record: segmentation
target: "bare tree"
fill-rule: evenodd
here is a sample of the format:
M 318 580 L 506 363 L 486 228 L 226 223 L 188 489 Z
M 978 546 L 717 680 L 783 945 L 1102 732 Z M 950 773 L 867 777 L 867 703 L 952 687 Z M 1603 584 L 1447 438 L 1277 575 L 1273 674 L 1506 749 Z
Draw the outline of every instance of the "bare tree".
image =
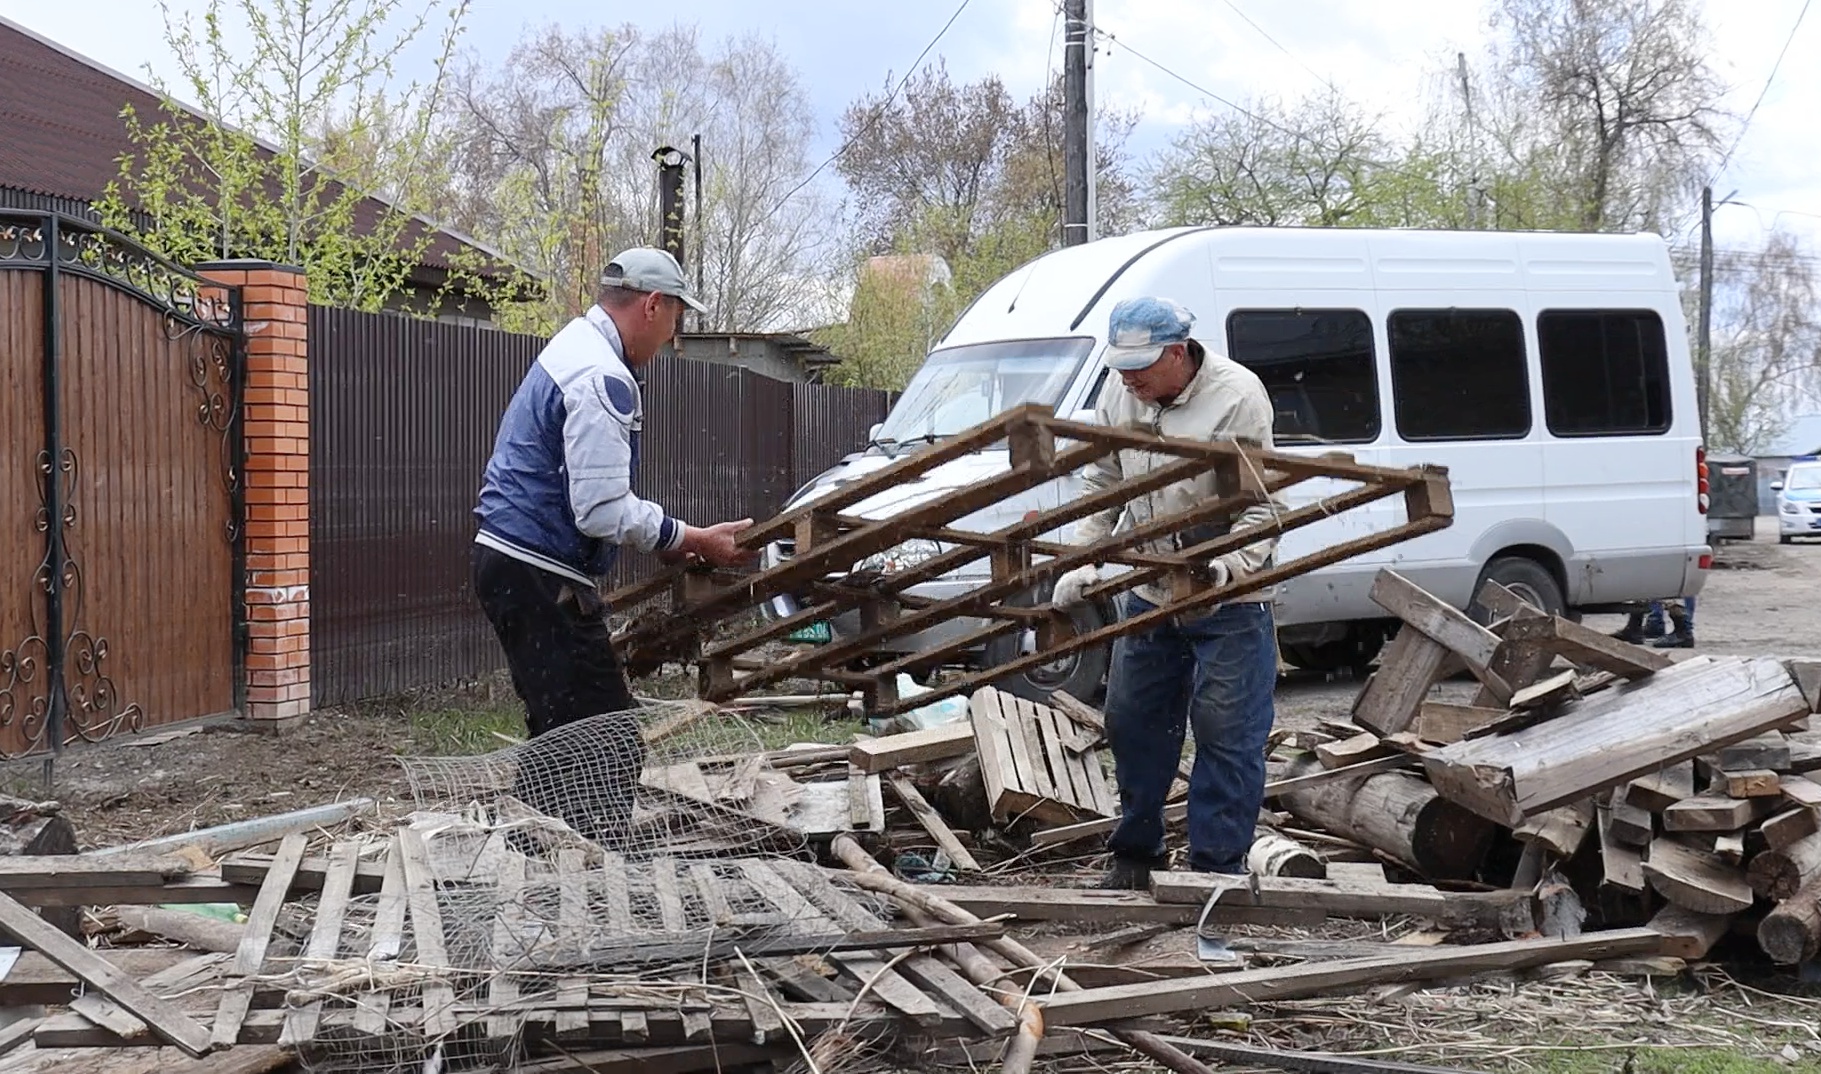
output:
M 1496 0 L 1492 24 L 1498 35 L 1484 88 L 1484 128 L 1497 188 L 1492 195 L 1515 227 L 1570 227 L 1588 231 L 1665 230 L 1674 216 L 1684 213 L 1713 166 L 1728 117 L 1719 104 L 1725 88 L 1707 60 L 1706 34 L 1693 0 Z
M 1787 231 L 1775 231 L 1759 250 L 1722 255 L 1717 274 L 1708 441 L 1717 448 L 1755 455 L 1785 432 L 1794 415 L 1821 396 L 1821 282 L 1817 278 L 1817 263 Z
M 767 43 L 756 39 L 730 40 L 705 53 L 694 29 L 678 28 L 649 38 L 627 27 L 614 31 L 546 29 L 521 42 L 497 76 L 470 62 L 458 79 L 458 181 L 452 189 L 447 217 L 541 273 L 550 283 L 550 298 L 529 311 L 522 327 L 547 329 L 588 305 L 606 258 L 627 245 L 655 243 L 657 234 L 655 149 L 666 144 L 687 150 L 695 133 L 704 138 L 703 220 L 693 221 L 686 252 L 703 263 L 708 326 L 722 330 L 787 328 L 814 319 L 805 295 L 834 234 L 837 214 L 814 187 L 798 189 L 810 171 L 808 151 L 814 127 L 797 72 Z

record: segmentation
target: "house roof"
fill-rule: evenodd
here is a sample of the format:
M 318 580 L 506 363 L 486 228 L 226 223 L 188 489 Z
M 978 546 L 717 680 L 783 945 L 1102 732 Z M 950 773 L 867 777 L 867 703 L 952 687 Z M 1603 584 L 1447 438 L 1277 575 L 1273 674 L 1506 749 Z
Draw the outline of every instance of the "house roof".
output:
M 164 99 L 157 91 L 0 16 L 0 90 L 0 183 L 29 193 L 89 202 L 97 201 L 120 172 L 119 158 L 134 149 L 121 113 L 128 104 L 143 118 L 159 115 Z M 406 237 L 413 243 L 427 232 L 430 238 L 421 264 L 435 270 L 448 270 L 464 248 L 480 256 L 500 274 L 514 271 L 507 256 L 471 238 L 415 216 Z M 372 226 L 391 206 L 380 198 L 364 197 L 356 210 L 356 223 Z
M 1821 414 L 1811 414 L 1797 417 L 1779 439 L 1759 454 L 1759 458 L 1778 458 L 1821 453 Z

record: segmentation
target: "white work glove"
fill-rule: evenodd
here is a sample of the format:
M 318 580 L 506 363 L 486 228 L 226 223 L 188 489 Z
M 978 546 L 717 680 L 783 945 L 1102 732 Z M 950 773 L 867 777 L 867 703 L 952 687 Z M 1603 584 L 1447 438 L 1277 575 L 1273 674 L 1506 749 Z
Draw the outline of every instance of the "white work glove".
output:
M 1217 588 L 1227 585 L 1231 579 L 1231 571 L 1223 561 L 1217 559 L 1207 563 L 1203 569 L 1212 586 Z
M 1084 603 L 1083 592 L 1101 581 L 1098 568 L 1091 564 L 1067 572 L 1060 576 L 1055 583 L 1052 596 L 1052 604 L 1060 610 L 1079 606 Z

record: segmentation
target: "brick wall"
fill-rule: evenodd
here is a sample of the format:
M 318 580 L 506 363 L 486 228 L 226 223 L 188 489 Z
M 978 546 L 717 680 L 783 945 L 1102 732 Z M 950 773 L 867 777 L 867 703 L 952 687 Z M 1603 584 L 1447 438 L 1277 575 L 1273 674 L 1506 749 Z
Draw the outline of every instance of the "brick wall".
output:
M 245 715 L 252 720 L 283 720 L 307 714 L 311 698 L 309 553 L 309 418 L 306 278 L 299 269 L 265 262 L 227 261 L 198 267 L 204 277 L 241 288 L 247 352 L 243 397 L 245 590 L 247 633 Z

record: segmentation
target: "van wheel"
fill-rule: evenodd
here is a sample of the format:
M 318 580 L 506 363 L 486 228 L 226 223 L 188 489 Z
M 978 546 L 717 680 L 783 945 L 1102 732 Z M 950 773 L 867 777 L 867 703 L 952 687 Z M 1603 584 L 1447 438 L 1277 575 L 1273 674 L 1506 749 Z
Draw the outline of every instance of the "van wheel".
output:
M 1110 662 L 1110 645 L 1103 644 L 1076 653 L 1051 663 L 1039 665 L 1004 677 L 994 683 L 997 688 L 1038 703 L 1047 703 L 1051 694 L 1063 690 L 1082 701 L 1093 705 L 1101 699 Z M 1035 628 L 1027 628 L 996 637 L 986 644 L 983 663 L 989 668 L 1004 664 L 1036 650 Z M 1087 633 L 1112 621 L 1106 609 L 1090 605 L 1071 609 L 1071 621 L 1077 633 Z M 1015 597 L 1011 603 L 1023 606 L 1033 606 L 1028 593 Z M 1041 587 L 1042 598 L 1037 604 L 1049 601 L 1049 582 Z
M 1383 630 L 1350 627 L 1345 637 L 1317 643 L 1279 643 L 1279 654 L 1285 662 L 1301 670 L 1325 673 L 1351 669 L 1365 669 L 1385 645 L 1386 638 Z
M 1483 626 L 1489 624 L 1493 616 L 1478 603 L 1477 593 L 1487 581 L 1495 581 L 1513 591 L 1518 597 L 1551 615 L 1563 615 L 1567 602 L 1561 586 L 1551 571 L 1533 559 L 1521 556 L 1500 556 L 1490 560 L 1474 585 L 1475 598 L 1468 608 L 1468 614 Z

